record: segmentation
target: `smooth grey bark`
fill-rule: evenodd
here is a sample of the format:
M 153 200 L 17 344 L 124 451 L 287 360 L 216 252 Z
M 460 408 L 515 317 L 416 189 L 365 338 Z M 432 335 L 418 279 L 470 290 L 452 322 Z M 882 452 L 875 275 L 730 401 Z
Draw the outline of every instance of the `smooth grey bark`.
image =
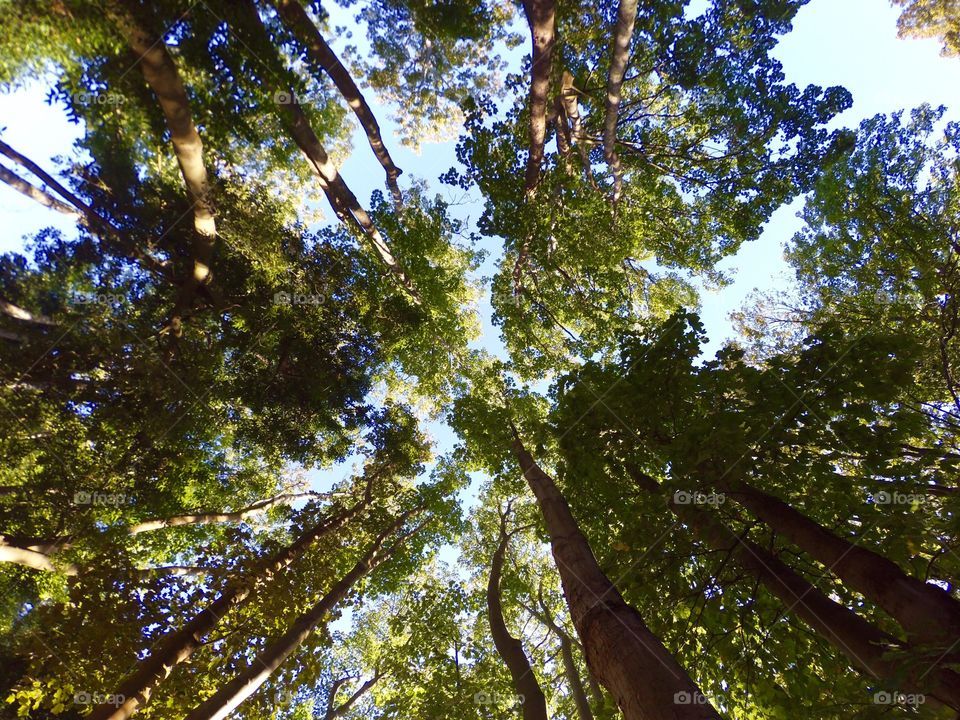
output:
M 298 0 L 270 0 L 281 19 L 307 50 L 312 59 L 323 68 L 353 111 L 366 135 L 371 149 L 386 173 L 386 183 L 397 205 L 403 202 L 397 179 L 403 171 L 396 166 L 383 141 L 379 124 L 372 110 L 350 74 L 322 36 L 314 23 Z
M 69 563 L 61 564 L 55 563 L 49 554 L 31 549 L 9 544 L 0 535 L 0 562 L 15 564 L 47 572 L 61 572 L 69 576 L 75 576 L 79 572 L 77 567 Z
M 337 217 L 349 227 L 364 236 L 396 282 L 415 304 L 419 305 L 422 301 L 419 293 L 375 224 L 342 177 L 311 126 L 309 120 L 295 97 L 290 96 L 289 102 L 276 104 L 277 110 L 283 118 L 291 137 L 300 149 L 319 179 L 319 183 Z M 249 31 L 255 33 L 258 46 L 270 42 L 269 35 L 256 9 L 251 0 L 242 0 L 249 19 Z M 269 63 L 282 73 L 278 58 L 269 58 Z
M 106 6 L 107 14 L 121 32 L 130 48 L 139 58 L 138 64 L 147 83 L 156 96 L 171 136 L 171 142 L 192 204 L 194 221 L 193 266 L 192 273 L 182 282 L 171 322 L 171 328 L 176 335 L 181 332 L 182 315 L 190 308 L 199 287 L 209 282 L 212 258 L 217 235 L 213 198 L 204 161 L 202 141 L 193 121 L 189 100 L 178 70 L 162 38 L 156 37 L 139 23 L 136 17 L 136 4 L 128 0 L 108 0 Z
M 356 583 L 389 557 L 396 550 L 397 544 L 384 551 L 382 546 L 390 536 L 400 529 L 411 513 L 405 513 L 380 534 L 357 562 L 310 610 L 296 619 L 285 633 L 267 644 L 246 670 L 223 686 L 210 698 L 196 707 L 186 716 L 185 720 L 224 720 L 246 699 L 256 692 L 259 688 L 314 631 L 328 613 L 347 596 Z
M 558 639 L 560 643 L 561 656 L 568 687 L 574 699 L 578 714 L 579 720 L 594 720 L 588 697 L 574 656 L 574 641 L 562 626 L 561 627 L 553 617 L 541 593 L 538 598 L 540 610 L 531 609 L 535 616 L 543 622 Z M 602 692 L 600 697 L 602 703 Z
M 612 173 L 614 184 L 612 200 L 615 206 L 622 193 L 622 169 L 616 149 L 616 137 L 622 86 L 629 57 L 629 50 L 635 23 L 638 5 L 638 0 L 619 0 L 618 14 L 613 33 L 610 66 L 608 74 L 603 135 L 603 144 L 604 154 Z
M 103 704 L 94 707 L 86 720 L 125 720 L 149 701 L 153 692 L 169 675 L 175 667 L 189 658 L 209 633 L 229 611 L 247 601 L 256 587 L 287 567 L 305 553 L 317 539 L 338 529 L 360 512 L 372 499 L 369 485 L 364 498 L 353 506 L 321 521 L 302 534 L 292 543 L 274 555 L 253 572 L 229 582 L 219 598 L 188 621 L 184 626 L 161 639 L 156 650 L 138 664 L 137 668 L 118 687 L 113 696 L 126 699 L 121 705 Z

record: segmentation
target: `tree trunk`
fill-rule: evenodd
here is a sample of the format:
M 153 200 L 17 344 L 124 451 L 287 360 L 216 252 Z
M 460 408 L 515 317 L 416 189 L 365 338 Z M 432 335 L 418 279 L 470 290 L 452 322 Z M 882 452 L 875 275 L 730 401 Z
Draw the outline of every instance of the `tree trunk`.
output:
M 897 620 L 913 644 L 949 645 L 960 638 L 960 603 L 939 587 L 909 576 L 896 564 L 881 555 L 839 537 L 779 499 L 763 492 L 744 482 L 738 482 L 727 488 L 727 492 L 756 517 L 822 564 L 849 588 L 861 594 Z
M 53 327 L 59 324 L 48 317 L 40 315 L 36 315 L 23 308 L 16 305 L 0 297 L 0 313 L 16 320 L 31 324 L 42 326 Z
M 360 205 L 355 195 L 343 179 L 310 125 L 309 121 L 296 99 L 291 96 L 289 102 L 276 104 L 279 110 L 285 118 L 289 133 L 318 176 L 320 184 L 336 215 L 349 227 L 358 231 L 367 238 L 376 253 L 396 281 L 416 305 L 422 304 L 420 295 L 368 214 Z M 243 0 L 249 9 L 251 32 L 257 32 L 262 43 L 269 43 L 268 34 L 254 6 L 249 4 L 250 0 Z
M 101 217 L 90 207 L 37 164 L 0 140 L 0 153 L 11 159 L 29 171 L 68 202 L 67 205 L 46 191 L 35 187 L 4 168 L 0 168 L 0 179 L 44 206 L 65 214 L 75 215 L 79 223 L 91 231 L 109 239 L 124 254 L 143 263 L 146 269 L 169 281 L 173 280 L 168 268 L 162 263 L 142 250 L 123 241 L 113 226 Z
M 593 188 L 597 188 L 591 168 L 589 143 L 583 129 L 579 109 L 578 97 L 573 76 L 569 71 L 565 70 L 562 74 L 561 89 L 561 100 L 565 113 L 571 124 L 572 139 L 577 148 L 585 178 Z
M 616 148 L 616 136 L 622 85 L 629 57 L 629 51 L 637 12 L 638 0 L 620 0 L 617 20 L 614 28 L 610 64 L 608 75 L 603 136 L 603 144 L 604 154 L 613 175 L 614 186 L 612 199 L 615 205 L 622 194 L 622 170 Z
M 386 174 L 386 183 L 397 205 L 403 202 L 397 179 L 402 172 L 394 163 L 382 139 L 380 127 L 374 114 L 352 77 L 322 36 L 298 0 L 270 0 L 279 16 L 290 30 L 306 48 L 310 56 L 325 70 L 355 114 L 367 137 L 370 146 Z
M 257 656 L 246 670 L 225 685 L 212 696 L 189 713 L 184 720 L 223 720 L 247 698 L 255 692 L 314 631 L 328 613 L 347 596 L 356 583 L 392 554 L 397 545 L 385 552 L 380 551 L 387 538 L 399 529 L 408 517 L 408 513 L 399 517 L 388 529 L 381 533 L 359 561 L 307 612 L 297 618 L 285 633 L 267 645 Z
M 85 215 L 91 212 L 90 208 L 52 176 L 36 163 L 15 150 L 0 139 L 0 153 L 9 158 L 23 167 L 64 198 L 78 210 Z
M 324 713 L 323 720 L 334 720 L 335 718 L 344 716 L 357 701 L 372 687 L 380 680 L 381 676 L 378 670 L 370 679 L 363 682 L 342 704 L 336 705 L 336 696 L 339 689 L 349 678 L 343 678 L 334 682 L 329 694 L 326 712 Z
M 129 0 L 108 0 L 107 13 L 120 30 L 129 46 L 138 57 L 138 62 L 147 83 L 156 95 L 171 135 L 171 141 L 193 208 L 195 236 L 193 251 L 193 271 L 181 286 L 170 327 L 179 335 L 182 314 L 190 308 L 198 288 L 209 281 L 212 256 L 217 235 L 212 195 L 204 162 L 202 142 L 193 121 L 188 97 L 176 66 L 163 39 L 155 37 L 137 22 Z
M 70 206 L 23 179 L 5 167 L 0 166 L 0 180 L 22 194 L 48 208 L 64 214 L 80 218 L 80 213 Z
M 532 44 L 531 69 L 531 83 L 529 99 L 530 125 L 530 137 L 529 152 L 525 174 L 525 193 L 529 198 L 534 193 L 539 183 L 541 167 L 543 161 L 546 132 L 546 117 L 550 80 L 552 50 L 555 43 L 555 0 L 523 0 L 523 9 L 531 32 Z
M 125 698 L 122 705 L 102 704 L 94 708 L 86 720 L 124 720 L 148 702 L 154 690 L 172 671 L 176 666 L 189 658 L 206 636 L 232 608 L 245 602 L 258 583 L 266 581 L 298 559 L 318 538 L 340 528 L 370 502 L 369 488 L 364 498 L 352 507 L 316 524 L 291 544 L 270 558 L 259 570 L 229 583 L 219 598 L 196 615 L 181 628 L 165 636 L 159 643 L 158 649 L 140 663 L 138 669 L 119 685 L 113 696 Z
M 501 518 L 501 523 L 498 544 L 492 559 L 486 594 L 487 609 L 492 638 L 497 651 L 506 665 L 511 675 L 515 692 L 521 697 L 522 715 L 524 720 L 547 720 L 546 699 L 532 668 L 521 641 L 510 634 L 504 619 L 501 597 L 501 579 L 504 560 L 510 537 L 505 528 L 505 518 Z
M 580 530 L 564 498 L 553 481 L 535 462 L 514 429 L 513 451 L 526 479 L 537 498 L 551 542 L 553 553 L 573 622 L 582 643 L 589 669 L 614 697 L 626 720 L 690 720 L 706 718 L 717 720 L 721 717 L 699 691 L 698 687 L 645 624 L 637 610 L 627 604 L 599 566 L 585 537 Z
M 901 691 L 928 694 L 960 711 L 960 675 L 943 668 L 916 667 L 904 677 L 904 663 L 883 658 L 889 649 L 909 650 L 908 646 L 884 632 L 845 606 L 831 599 L 767 550 L 739 536 L 709 512 L 689 505 L 679 505 L 670 497 L 667 503 L 675 515 L 683 522 L 711 549 L 730 552 L 734 562 L 758 579 L 768 591 L 780 600 L 787 611 L 799 618 L 846 657 L 853 666 L 871 678 L 900 687 Z M 633 478 L 640 487 L 654 494 L 662 492 L 659 484 L 648 476 L 632 471 Z
M 565 630 L 555 621 L 541 595 L 540 600 L 541 611 L 538 615 L 552 632 L 556 635 L 560 643 L 561 656 L 568 687 L 574 698 L 579 720 L 594 720 L 593 715 L 574 655 L 573 648 L 573 640 Z M 599 699 L 602 703 L 602 694 L 597 693 L 601 695 Z
M 130 536 L 167 528 L 187 525 L 209 523 L 239 522 L 278 505 L 303 497 L 316 497 L 318 493 L 304 492 L 302 493 L 286 493 L 261 500 L 237 511 L 232 512 L 188 514 L 157 519 L 146 520 L 127 527 L 126 532 Z M 43 539 L 37 538 L 24 538 L 8 536 L 8 545 L 46 555 L 50 555 L 58 549 L 66 549 L 76 541 L 76 536 L 64 536 Z M 5 303 L 0 299 L 0 311 L 5 311 Z M 44 325 L 39 318 L 31 321 Z M 0 563 L 5 560 L 0 554 Z M 39 569 L 45 569 L 36 564 Z

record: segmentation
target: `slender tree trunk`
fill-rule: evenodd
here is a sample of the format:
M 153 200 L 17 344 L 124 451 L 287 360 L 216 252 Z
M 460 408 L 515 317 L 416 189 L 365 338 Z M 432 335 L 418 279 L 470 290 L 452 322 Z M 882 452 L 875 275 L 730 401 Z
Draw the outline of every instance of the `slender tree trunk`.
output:
M 366 237 L 381 261 L 387 268 L 395 280 L 416 305 L 422 304 L 420 295 L 368 214 L 361 206 L 353 192 L 345 182 L 312 128 L 306 115 L 295 98 L 291 96 L 289 103 L 277 103 L 278 111 L 284 116 L 290 135 L 308 161 L 318 177 L 323 190 L 337 216 L 349 227 L 358 231 Z M 249 31 L 257 35 L 257 44 L 270 44 L 269 36 L 255 7 L 250 0 L 243 0 L 249 16 Z M 270 65 L 279 65 L 277 58 L 270 58 Z
M 566 631 L 555 621 L 541 595 L 540 600 L 541 612 L 537 614 L 558 639 L 560 643 L 561 656 L 568 687 L 574 699 L 579 720 L 594 720 L 593 715 L 574 655 L 573 648 L 574 644 L 572 639 Z M 602 703 L 602 692 L 600 700 Z
M 573 174 L 573 165 L 571 161 L 571 149 L 572 137 L 567 115 L 562 98 L 558 95 L 554 101 L 554 107 L 552 112 L 548 116 L 547 121 L 555 126 L 556 132 L 556 141 L 559 154 L 563 161 L 564 170 L 569 174 Z
M 0 166 L 0 180 L 22 194 L 48 208 L 64 214 L 76 217 L 81 216 L 75 209 L 46 192 L 23 179 L 5 167 Z
M 140 25 L 135 16 L 132 0 L 107 0 L 107 13 L 122 33 L 132 51 L 138 56 L 138 64 L 147 83 L 156 95 L 171 135 L 171 141 L 193 208 L 194 224 L 193 271 L 182 283 L 171 324 L 174 333 L 179 334 L 182 314 L 190 308 L 198 288 L 209 281 L 212 256 L 217 235 L 212 195 L 204 162 L 202 142 L 193 121 L 188 97 L 176 66 L 162 38 L 158 38 Z
M 331 689 L 328 700 L 327 708 L 323 716 L 323 720 L 334 720 L 335 718 L 344 716 L 357 701 L 372 687 L 380 680 L 381 676 L 377 671 L 371 678 L 365 681 L 342 703 L 338 705 L 336 703 L 336 696 L 339 689 L 349 678 L 335 681 Z
M 230 715 L 243 701 L 254 693 L 314 631 L 328 613 L 349 594 L 354 585 L 394 552 L 396 545 L 386 552 L 382 552 L 384 542 L 403 525 L 410 513 L 399 517 L 388 529 L 381 533 L 357 563 L 307 612 L 297 618 L 285 633 L 268 644 L 257 656 L 247 669 L 225 685 L 212 696 L 189 713 L 185 720 L 222 720 Z
M 529 152 L 525 174 L 525 192 L 528 197 L 534 193 L 539 183 L 541 167 L 543 161 L 546 132 L 546 118 L 550 80 L 552 50 L 555 43 L 555 19 L 556 9 L 554 0 L 523 0 L 523 9 L 530 29 L 532 41 L 531 80 L 529 99 L 530 125 L 530 137 Z
M 296 101 L 281 106 L 287 117 L 291 136 L 300 148 L 321 181 L 321 185 L 335 212 L 348 226 L 355 227 L 367 238 L 378 257 L 408 296 L 418 305 L 422 302 L 419 293 L 367 212 L 363 209 L 327 154 Z
M 16 320 L 31 324 L 50 327 L 57 326 L 58 323 L 47 317 L 40 315 L 36 315 L 0 297 L 0 313 Z
M 562 75 L 561 88 L 561 99 L 567 118 L 571 121 L 572 139 L 577 148 L 583 170 L 584 177 L 595 190 L 596 184 L 593 176 L 589 154 L 590 150 L 587 138 L 582 126 L 576 89 L 573 76 L 569 71 L 565 70 Z
M 898 565 L 879 554 L 841 538 L 779 499 L 740 481 L 725 490 L 752 514 L 826 567 L 850 588 L 877 605 L 897 621 L 914 644 L 948 645 L 960 638 L 960 603 L 943 589 L 907 575 Z
M 547 720 L 546 699 L 520 640 L 511 635 L 505 623 L 501 597 L 501 580 L 504 561 L 510 537 L 505 528 L 505 518 L 501 518 L 501 524 L 497 547 L 493 555 L 486 593 L 488 617 L 492 638 L 497 651 L 510 672 L 515 692 L 522 698 L 522 715 L 524 720 Z
M 0 153 L 22 166 L 65 199 L 84 215 L 91 212 L 90 208 L 58 181 L 35 162 L 15 150 L 0 139 Z
M 530 128 L 530 138 L 524 183 L 524 194 L 527 202 L 532 201 L 539 184 L 545 146 L 552 49 L 555 43 L 555 21 L 556 9 L 555 0 L 523 0 L 522 5 L 530 29 L 532 41 L 531 70 L 531 84 L 529 98 Z M 514 299 L 519 304 L 523 289 L 523 274 L 528 262 L 530 239 L 528 235 L 519 248 L 513 271 Z
M 270 0 L 279 16 L 291 31 L 306 48 L 311 58 L 325 70 L 353 111 L 366 135 L 370 146 L 386 174 L 386 183 L 397 205 L 403 202 L 397 179 L 402 172 L 394 163 L 382 139 L 380 127 L 374 114 L 352 77 L 322 36 L 298 0 Z
M 125 243 L 112 225 L 101 217 L 90 207 L 37 164 L 0 140 L 0 153 L 13 160 L 26 169 L 66 200 L 66 204 L 43 189 L 37 188 L 30 183 L 4 168 L 0 168 L 0 179 L 44 206 L 62 213 L 76 216 L 79 223 L 91 231 L 109 239 L 125 254 L 143 263 L 146 269 L 169 281 L 173 279 L 168 269 L 165 265 L 142 250 Z
M 581 640 L 589 668 L 614 697 L 626 720 L 689 720 L 705 718 L 720 719 L 719 714 L 703 697 L 696 684 L 645 624 L 636 609 L 628 605 L 599 566 L 566 501 L 551 478 L 537 465 L 514 429 L 513 450 L 525 478 L 536 496 L 549 535 L 554 556 L 574 625 Z
M 831 599 L 767 550 L 739 536 L 709 512 L 689 505 L 679 505 L 670 497 L 668 504 L 673 513 L 690 528 L 710 549 L 730 552 L 734 562 L 758 579 L 770 593 L 779 599 L 788 612 L 799 618 L 846 657 L 851 664 L 870 678 L 901 686 L 900 691 L 928 694 L 960 711 L 960 675 L 940 667 L 918 667 L 905 674 L 903 663 L 885 658 L 884 654 L 891 649 L 908 650 L 908 646 L 880 629 L 845 606 Z M 637 472 L 630 473 L 640 487 L 653 494 L 661 494 L 661 488 L 654 479 Z
M 218 599 L 192 618 L 180 629 L 170 633 L 159 641 L 159 647 L 138 665 L 137 669 L 120 684 L 113 696 L 126 698 L 121 705 L 103 704 L 96 706 L 86 720 L 124 720 L 148 702 L 153 692 L 169 675 L 176 666 L 189 658 L 205 637 L 231 609 L 245 602 L 258 583 L 266 581 L 298 559 L 317 539 L 338 529 L 355 516 L 371 501 L 369 489 L 362 500 L 349 509 L 327 518 L 312 527 L 291 544 L 273 556 L 255 572 L 230 582 Z
M 317 493 L 305 492 L 303 493 L 286 493 L 261 500 L 237 511 L 232 512 L 187 514 L 143 521 L 127 527 L 126 532 L 130 536 L 167 528 L 194 524 L 239 522 L 277 506 L 302 497 L 316 497 Z M 8 537 L 8 545 L 50 556 L 55 550 L 69 548 L 75 541 L 75 536 L 62 536 L 48 539 Z M 0 300 L 0 310 L 4 309 Z M 4 561 L 0 554 L 0 562 Z
M 620 0 L 617 19 L 614 29 L 608 78 L 603 135 L 604 154 L 613 175 L 614 186 L 612 199 L 615 206 L 622 192 L 622 170 L 616 148 L 616 138 L 622 85 L 628 62 L 630 45 L 633 33 L 638 5 L 638 0 Z

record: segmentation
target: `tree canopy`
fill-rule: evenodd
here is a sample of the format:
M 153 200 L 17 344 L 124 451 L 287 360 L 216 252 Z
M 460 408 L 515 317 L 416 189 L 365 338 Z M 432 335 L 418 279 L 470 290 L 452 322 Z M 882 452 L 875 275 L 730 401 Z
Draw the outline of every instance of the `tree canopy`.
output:
M 955 718 L 960 709 L 960 127 L 942 107 L 895 108 L 848 128 L 838 118 L 854 100 L 845 88 L 794 85 L 774 52 L 806 0 L 556 2 L 552 0 L 338 0 L 338 5 L 298 0 L 0 0 L 0 90 L 39 87 L 79 130 L 73 149 L 52 161 L 0 135 L 0 182 L 75 227 L 42 229 L 0 260 L 0 717 L 40 719 L 286 719 L 615 720 Z M 796 200 L 802 225 L 785 250 L 796 280 L 780 292 L 753 296 L 735 317 L 740 337 L 707 356 L 701 293 L 730 283 L 722 262 L 760 237 L 775 211 Z M 903 35 L 939 38 L 953 55 L 960 10 L 950 1 L 898 0 Z M 435 179 L 400 161 L 401 152 L 455 139 L 457 163 Z M 480 216 L 465 218 L 450 192 L 479 200 Z M 375 170 L 377 189 L 364 198 L 356 166 Z M 481 332 L 489 314 L 499 338 Z

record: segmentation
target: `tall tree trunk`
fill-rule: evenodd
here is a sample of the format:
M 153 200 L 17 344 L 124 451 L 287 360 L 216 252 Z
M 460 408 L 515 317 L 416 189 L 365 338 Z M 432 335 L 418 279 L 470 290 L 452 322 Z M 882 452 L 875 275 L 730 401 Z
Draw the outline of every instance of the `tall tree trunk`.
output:
M 590 153 L 588 140 L 582 126 L 582 122 L 579 111 L 578 92 L 574 84 L 574 77 L 569 71 L 565 70 L 562 74 L 560 98 L 567 117 L 571 122 L 572 139 L 577 148 L 585 178 L 595 190 L 597 186 L 592 171 L 589 153 Z
M 225 685 L 207 700 L 195 708 L 186 716 L 186 720 L 223 720 L 247 698 L 255 692 L 314 631 L 328 613 L 347 596 L 356 583 L 393 554 L 397 545 L 384 552 L 382 548 L 385 541 L 403 525 L 411 513 L 405 513 L 379 535 L 357 563 L 307 612 L 297 618 L 285 633 L 271 642 L 260 652 L 247 669 Z
M 522 715 L 524 720 L 547 720 L 546 699 L 532 668 L 521 641 L 510 634 L 504 619 L 501 596 L 501 580 L 504 561 L 510 537 L 505 528 L 506 517 L 502 515 L 497 548 L 493 555 L 486 593 L 488 617 L 492 638 L 497 651 L 510 672 L 515 692 L 522 698 Z
M 615 206 L 622 192 L 622 170 L 616 148 L 616 137 L 622 86 L 629 58 L 629 50 L 634 28 L 638 4 L 638 0 L 620 0 L 618 10 L 617 20 L 614 28 L 608 77 L 603 136 L 603 144 L 604 154 L 612 172 L 614 184 L 612 200 Z
M 524 182 L 524 195 L 527 202 L 532 202 L 539 184 L 541 168 L 544 158 L 552 52 L 555 41 L 555 23 L 556 7 L 555 0 L 523 0 L 522 5 L 530 29 L 532 42 L 531 69 L 531 82 L 529 98 L 530 128 L 530 138 Z M 523 289 L 523 274 L 528 263 L 530 240 L 529 234 L 520 245 L 513 270 L 514 300 L 519 304 Z
M 85 215 L 91 212 L 90 208 L 58 181 L 35 162 L 15 150 L 0 139 L 0 153 L 12 160 L 23 167 L 64 198 L 78 210 Z
M 125 698 L 121 705 L 103 704 L 96 706 L 86 720 L 124 720 L 148 702 L 155 688 L 165 680 L 176 666 L 189 658 L 209 633 L 231 609 L 244 603 L 253 592 L 257 584 L 267 581 L 303 555 L 317 539 L 338 529 L 360 512 L 371 500 L 369 486 L 364 498 L 353 506 L 321 521 L 302 534 L 292 543 L 274 555 L 256 571 L 230 582 L 218 599 L 188 621 L 186 625 L 164 637 L 159 643 L 159 647 L 140 663 L 136 670 L 120 684 L 113 696 Z
M 212 512 L 189 514 L 147 520 L 128 526 L 125 530 L 128 535 L 135 535 L 167 528 L 194 524 L 239 522 L 277 506 L 302 497 L 317 497 L 318 493 L 310 492 L 301 493 L 285 493 L 261 500 L 237 511 L 216 513 Z M 8 536 L 7 545 L 51 556 L 56 550 L 69 548 L 76 540 L 76 536 L 62 536 L 51 538 L 27 538 Z M 5 308 L 0 300 L 0 312 Z M 0 562 L 5 561 L 0 553 Z
M 59 324 L 46 316 L 37 315 L 6 300 L 0 297 L 0 313 L 18 321 L 40 326 L 53 327 Z
M 541 595 L 539 599 L 541 611 L 536 614 L 558 639 L 560 643 L 561 656 L 568 687 L 574 699 L 579 720 L 594 720 L 593 715 L 582 679 L 574 655 L 574 642 L 568 633 L 556 622 Z M 602 703 L 602 692 L 600 699 Z
M 845 606 L 833 600 L 767 550 L 739 536 L 709 512 L 690 505 L 677 504 L 673 498 L 667 498 L 671 511 L 695 533 L 711 549 L 730 552 L 734 562 L 758 579 L 770 593 L 779 599 L 787 611 L 799 618 L 846 657 L 853 666 L 871 678 L 900 686 L 901 691 L 927 694 L 960 711 L 960 675 L 941 667 L 928 668 L 926 663 L 904 674 L 904 663 L 885 658 L 883 654 L 892 649 L 904 651 L 910 648 L 896 638 L 884 632 Z M 632 470 L 631 475 L 638 486 L 653 494 L 661 494 L 661 487 L 654 479 Z
M 318 177 L 322 188 L 335 213 L 347 226 L 365 236 L 380 259 L 400 286 L 416 305 L 420 305 L 422 301 L 417 290 L 368 214 L 361 206 L 353 192 L 345 182 L 312 128 L 306 115 L 292 94 L 289 102 L 276 104 L 284 118 L 290 135 L 308 161 Z M 258 36 L 253 40 L 259 45 L 269 45 L 271 39 L 251 0 L 242 0 L 249 19 L 248 30 Z M 277 74 L 282 76 L 283 70 L 276 57 L 268 59 L 270 65 L 277 68 Z
M 614 697 L 626 720 L 690 720 L 706 718 L 717 720 L 721 717 L 703 697 L 695 683 L 645 624 L 637 610 L 627 604 L 599 566 L 566 501 L 552 479 L 536 464 L 514 428 L 513 450 L 524 476 L 536 497 L 550 538 L 553 553 L 573 622 L 582 643 L 589 668 Z
M 291 31 L 306 48 L 309 54 L 327 73 L 356 116 L 367 137 L 370 146 L 386 174 L 386 183 L 397 205 L 403 202 L 397 179 L 402 172 L 394 163 L 382 139 L 380 127 L 374 114 L 352 77 L 322 36 L 298 0 L 270 0 L 280 17 Z
M 0 180 L 22 194 L 48 208 L 70 216 L 80 217 L 80 213 L 70 206 L 41 189 L 36 187 L 3 166 L 0 166 Z
M 731 483 L 725 490 L 752 514 L 822 564 L 849 588 L 860 593 L 895 619 L 915 644 L 949 645 L 960 638 L 960 603 L 943 589 L 907 575 L 898 565 L 879 554 L 841 538 L 776 497 L 763 492 L 744 482 Z
M 530 137 L 529 152 L 525 174 L 525 193 L 529 198 L 534 193 L 539 183 L 541 167 L 543 161 L 546 132 L 546 118 L 550 81 L 552 49 L 555 43 L 555 19 L 556 9 L 554 0 L 523 0 L 523 9 L 530 29 L 532 41 L 531 72 L 531 84 L 529 98 L 530 126 Z
M 379 681 L 382 676 L 378 670 L 371 678 L 365 681 L 342 703 L 336 705 L 336 697 L 339 690 L 350 678 L 340 678 L 334 682 L 329 693 L 327 707 L 322 720 L 334 720 L 335 718 L 344 716 L 357 701 L 371 688 Z
M 202 142 L 193 121 L 188 97 L 176 66 L 163 39 L 155 36 L 139 24 L 135 16 L 135 4 L 129 0 L 108 0 L 106 7 L 108 15 L 120 30 L 132 51 L 138 56 L 138 64 L 148 84 L 156 95 L 171 135 L 171 141 L 193 208 L 194 224 L 193 271 L 181 286 L 171 324 L 173 331 L 179 335 L 182 314 L 190 308 L 198 288 L 209 281 L 212 256 L 217 235 L 212 195 L 204 162 Z
M 29 171 L 68 202 L 67 205 L 43 189 L 37 188 L 5 168 L 0 168 L 0 179 L 46 207 L 68 215 L 75 215 L 81 225 L 109 240 L 126 255 L 143 263 L 146 269 L 169 281 L 174 280 L 166 265 L 139 248 L 123 241 L 113 226 L 105 220 L 91 207 L 85 203 L 36 163 L 0 140 L 0 153 L 9 158 Z

